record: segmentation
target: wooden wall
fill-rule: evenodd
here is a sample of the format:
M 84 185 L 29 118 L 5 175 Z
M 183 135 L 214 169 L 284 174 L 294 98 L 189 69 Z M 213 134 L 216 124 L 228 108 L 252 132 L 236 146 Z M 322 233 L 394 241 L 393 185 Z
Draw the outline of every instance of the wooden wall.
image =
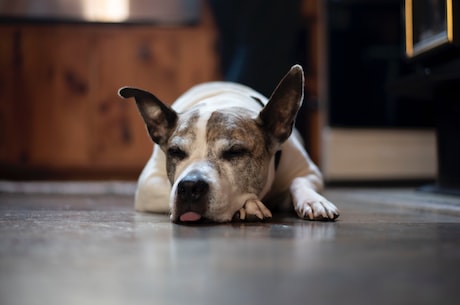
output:
M 125 85 L 132 85 L 149 89 L 161 99 L 169 103 L 194 84 L 218 78 L 215 50 L 215 34 L 211 25 L 206 22 L 197 26 L 175 27 L 162 27 L 134 25 L 121 26 L 111 25 L 12 25 L 0 24 L 0 178 L 99 178 L 135 178 L 151 153 L 151 145 L 134 103 L 122 100 L 117 95 L 118 88 Z

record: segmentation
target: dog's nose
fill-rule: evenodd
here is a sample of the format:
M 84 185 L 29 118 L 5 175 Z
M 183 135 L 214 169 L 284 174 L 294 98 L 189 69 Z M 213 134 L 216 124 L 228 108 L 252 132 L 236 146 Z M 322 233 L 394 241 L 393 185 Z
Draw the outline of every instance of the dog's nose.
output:
M 177 193 L 180 199 L 185 202 L 194 202 L 199 201 L 202 197 L 206 195 L 209 189 L 209 185 L 200 174 L 196 172 L 192 172 L 183 178 L 179 183 L 177 187 Z

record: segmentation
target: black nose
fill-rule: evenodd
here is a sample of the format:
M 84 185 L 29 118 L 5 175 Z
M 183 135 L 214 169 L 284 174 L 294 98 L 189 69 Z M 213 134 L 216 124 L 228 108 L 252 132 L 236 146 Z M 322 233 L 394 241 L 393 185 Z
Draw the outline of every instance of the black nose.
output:
M 201 174 L 197 172 L 191 172 L 181 180 L 178 184 L 177 189 L 177 193 L 180 199 L 185 202 L 194 202 L 198 201 L 204 197 L 208 192 L 209 188 L 209 184 L 205 181 Z

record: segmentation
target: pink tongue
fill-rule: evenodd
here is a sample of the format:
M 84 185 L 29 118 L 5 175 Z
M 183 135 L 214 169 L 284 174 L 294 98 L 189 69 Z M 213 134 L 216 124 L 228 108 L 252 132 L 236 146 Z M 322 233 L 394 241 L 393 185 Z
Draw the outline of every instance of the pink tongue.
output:
M 180 216 L 180 221 L 186 222 L 191 221 L 197 221 L 201 219 L 201 215 L 195 212 L 186 212 Z

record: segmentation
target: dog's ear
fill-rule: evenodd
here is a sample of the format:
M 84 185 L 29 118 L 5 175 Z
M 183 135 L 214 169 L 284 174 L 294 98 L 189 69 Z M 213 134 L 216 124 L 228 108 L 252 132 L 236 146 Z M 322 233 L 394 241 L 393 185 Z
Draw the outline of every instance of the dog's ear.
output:
M 161 146 L 167 141 L 177 121 L 177 113 L 172 109 L 159 100 L 159 99 L 149 92 L 140 89 L 129 87 L 124 87 L 118 90 L 119 97 L 128 98 L 134 97 L 140 113 L 146 125 L 149 135 L 153 141 Z
M 274 139 L 281 143 L 287 140 L 292 132 L 298 110 L 300 109 L 303 100 L 304 80 L 303 68 L 299 65 L 294 65 L 280 82 L 272 94 L 267 104 L 260 113 L 258 119 L 264 129 L 272 135 Z

